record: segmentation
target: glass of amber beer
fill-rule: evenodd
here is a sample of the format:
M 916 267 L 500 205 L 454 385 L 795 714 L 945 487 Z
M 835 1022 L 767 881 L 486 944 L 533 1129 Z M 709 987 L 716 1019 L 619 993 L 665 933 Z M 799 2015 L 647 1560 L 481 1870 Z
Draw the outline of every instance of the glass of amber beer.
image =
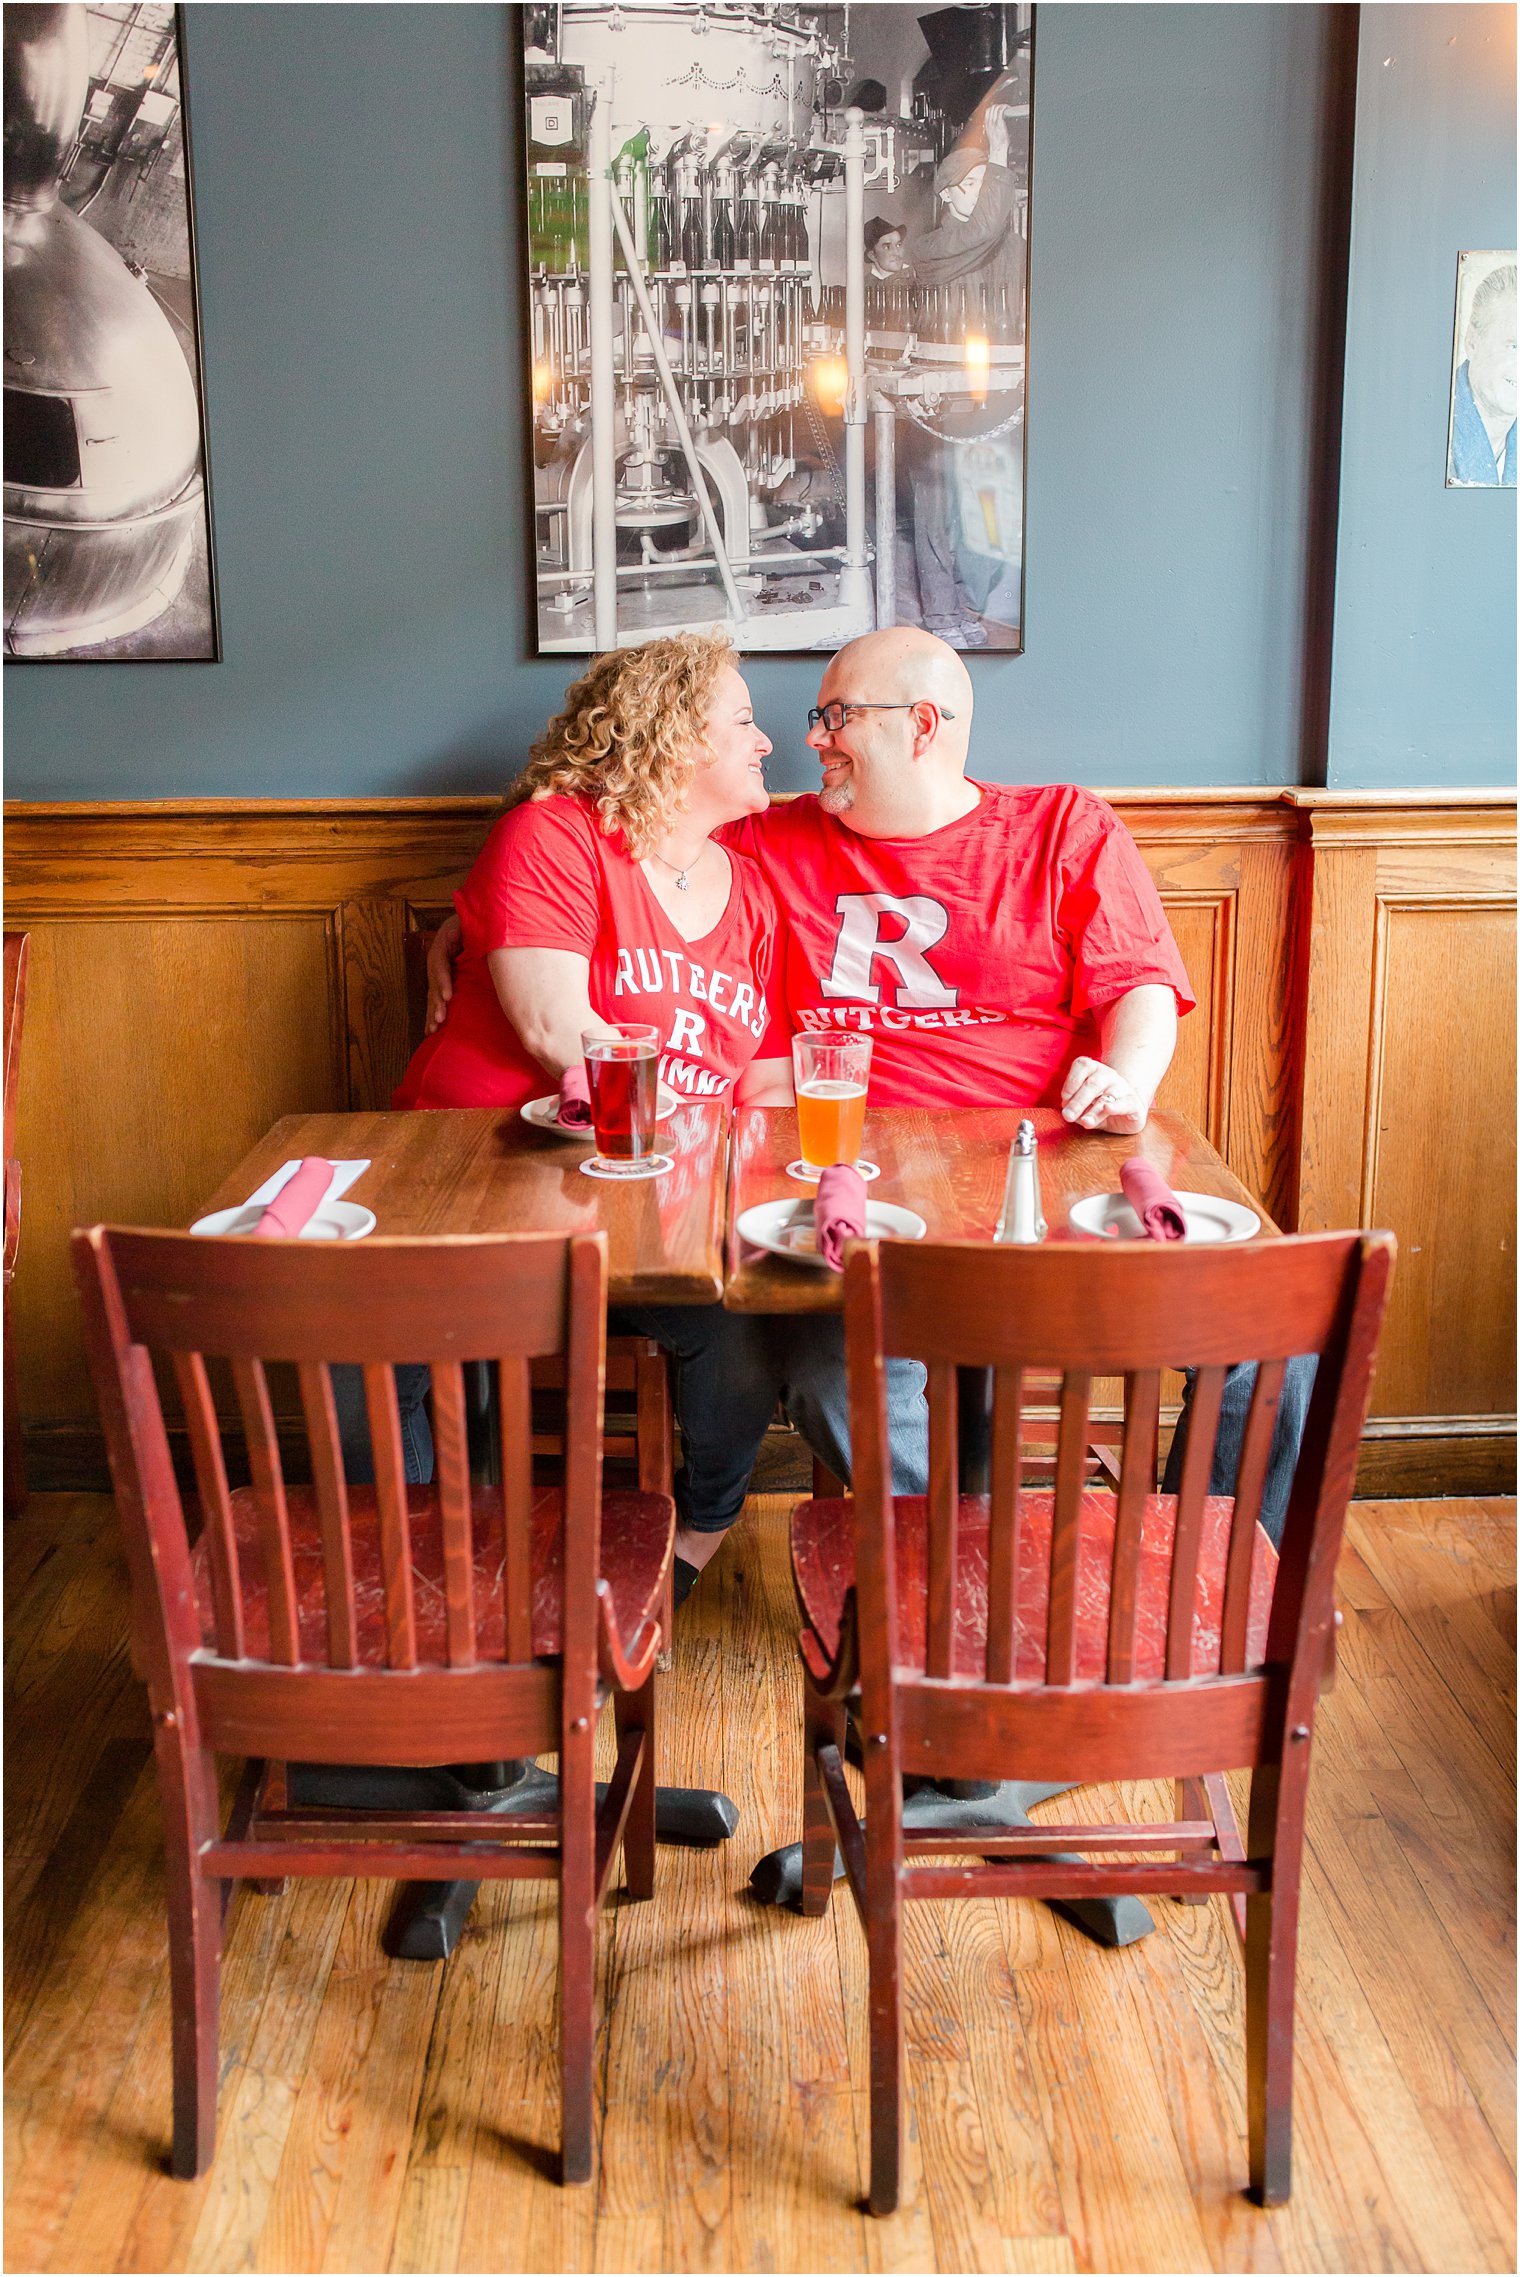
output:
M 600 1035 L 588 1033 L 582 1038 L 597 1149 L 589 1167 L 600 1176 L 648 1176 L 657 1162 L 668 1167 L 655 1153 L 658 1078 L 659 1032 L 655 1026 L 623 1023 Z
M 804 1174 L 816 1173 L 837 1163 L 856 1164 L 861 1152 L 872 1046 L 870 1037 L 825 1033 L 794 1034 L 792 1044 L 801 1162 Z

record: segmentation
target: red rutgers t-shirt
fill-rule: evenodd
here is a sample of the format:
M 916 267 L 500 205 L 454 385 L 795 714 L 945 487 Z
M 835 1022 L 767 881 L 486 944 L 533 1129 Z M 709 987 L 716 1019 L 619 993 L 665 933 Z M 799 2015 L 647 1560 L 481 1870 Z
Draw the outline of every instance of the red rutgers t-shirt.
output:
M 1137 985 L 1171 986 L 1183 1013 L 1196 1002 L 1151 877 L 1124 824 L 1101 800 L 1074 786 L 975 785 L 981 798 L 974 812 L 926 836 L 900 840 L 868 839 L 825 813 L 812 793 L 726 828 L 723 841 L 754 855 L 788 912 L 784 999 L 794 1029 L 839 1028 L 872 1036 L 871 1097 L 878 1106 L 1058 1105 L 1062 1073 L 1079 1054 L 1101 1056 L 1096 1013 Z
M 607 837 L 590 802 L 567 794 L 514 806 L 496 823 L 455 902 L 464 933 L 447 1020 L 416 1052 L 393 1099 L 397 1108 L 516 1107 L 554 1088 L 546 1070 L 525 1051 L 501 1007 L 485 958 L 498 947 L 544 947 L 569 950 L 588 957 L 590 1005 L 603 1019 L 655 1024 L 663 1040 L 660 1077 L 680 1094 L 695 1098 L 721 1097 L 754 1056 L 786 1056 L 789 1031 L 776 1021 L 775 994 L 781 960 L 779 915 L 771 890 L 753 862 L 732 848 L 729 903 L 711 933 L 688 943 L 676 930 L 619 836 Z

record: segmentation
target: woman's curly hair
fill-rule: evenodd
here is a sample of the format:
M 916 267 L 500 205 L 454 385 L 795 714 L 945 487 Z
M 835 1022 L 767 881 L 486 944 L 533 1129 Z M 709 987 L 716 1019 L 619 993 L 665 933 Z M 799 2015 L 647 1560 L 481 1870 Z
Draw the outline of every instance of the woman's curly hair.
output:
M 726 635 L 719 633 L 680 633 L 599 655 L 567 691 L 563 709 L 552 719 L 508 793 L 509 806 L 566 792 L 592 800 L 607 835 L 621 832 L 634 859 L 641 858 L 668 832 L 703 757 L 707 716 L 718 681 L 737 656 Z

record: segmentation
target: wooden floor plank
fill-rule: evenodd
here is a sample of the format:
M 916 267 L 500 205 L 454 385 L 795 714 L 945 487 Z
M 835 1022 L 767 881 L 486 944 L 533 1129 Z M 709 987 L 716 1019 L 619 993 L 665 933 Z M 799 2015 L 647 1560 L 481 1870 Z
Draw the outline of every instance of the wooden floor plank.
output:
M 8 2249 L 24 2251 L 21 2267 L 44 2268 L 72 2204 L 123 2067 L 128 2062 L 164 1962 L 162 1875 L 156 1790 L 151 1769 L 144 1772 L 85 1896 L 56 1951 L 10 2058 L 11 2103 L 7 2129 L 15 2162 L 8 2180 L 6 2208 Z
M 843 1884 L 821 1922 L 754 1907 L 744 1888 L 755 1855 L 797 1832 L 801 1739 L 784 1496 L 758 1498 L 682 1616 L 661 1738 L 661 1779 L 725 1786 L 743 1813 L 736 1842 L 714 1853 L 661 1851 L 653 1905 L 608 1904 L 599 1937 L 599 2167 L 588 2189 L 558 2187 L 557 1935 L 552 1884 L 490 1887 L 446 1967 L 388 1962 L 379 1945 L 390 1887 L 296 1882 L 280 1899 L 239 1898 L 225 1956 L 219 2157 L 195 2186 L 168 2178 L 169 2040 L 160 1836 L 139 1690 L 127 1670 L 125 1605 L 108 1501 L 40 1496 L 7 1544 L 14 1698 L 7 1739 L 14 1827 L 6 2267 L 16 2269 L 1030 2269 L 1499 2270 L 1514 2267 L 1513 1639 L 1513 1505 L 1361 1505 L 1349 1527 L 1341 1683 L 1320 1706 L 1311 1789 L 1298 2036 L 1294 2199 L 1265 2216 L 1244 2200 L 1243 2000 L 1238 1945 L 1224 1907 L 1158 1904 L 1152 1938 L 1104 1953 L 1039 1904 L 913 1905 L 907 1935 L 908 2197 L 889 2222 L 860 2212 L 868 2140 L 864 1938 Z M 1165 1815 L 1162 1789 L 1087 1794 L 1088 1815 Z
M 1309 1876 L 1304 1887 L 1298 1990 L 1300 2029 L 1312 2037 L 1322 2033 L 1346 2087 L 1349 2109 L 1361 2121 L 1385 2178 L 1391 2225 L 1406 2265 L 1431 2268 L 1443 2253 L 1459 2268 L 1478 2270 L 1484 2258 L 1468 2214 L 1463 2178 L 1447 2170 L 1431 2140 L 1402 2065 L 1393 2054 L 1333 1928 L 1317 1879 Z
M 1338 1580 L 1343 1595 L 1357 1566 L 1375 1579 L 1424 1651 L 1433 1668 L 1474 1723 L 1494 1731 L 1504 1749 L 1513 1730 L 1516 1705 L 1516 1667 L 1513 1628 L 1515 1573 L 1512 1555 L 1506 1571 L 1496 1572 L 1490 1560 L 1462 1555 L 1446 1530 L 1446 1539 L 1393 1522 L 1378 1526 L 1361 1517 L 1351 1529 Z M 1503 1601 L 1504 1625 L 1492 1617 L 1494 1600 Z
M 784 1616 L 789 1594 L 785 1523 L 789 1497 L 759 1499 L 729 1539 L 688 1611 L 699 1613 L 721 1658 L 723 1693 L 723 1784 L 741 1815 L 738 1835 L 720 1856 L 730 1988 L 725 2049 L 734 2166 L 727 2268 L 859 2268 L 864 2250 L 857 2199 L 855 2121 L 831 1924 L 776 1915 L 754 1903 L 747 1890 L 748 1869 L 758 1855 L 795 1836 L 800 1822 L 801 1690 Z
M 1128 2000 L 1126 1955 L 1089 1946 L 1077 1930 L 1061 1926 L 1064 1967 L 1015 1973 L 1017 1996 L 1042 2109 L 1064 2220 L 1080 2268 L 1096 2270 L 1179 2271 L 1212 2269 L 1213 2263 L 1182 2169 L 1146 2036 L 1135 2029 Z M 1099 2107 L 1108 2115 L 1105 2128 L 1093 2128 L 1090 2114 Z

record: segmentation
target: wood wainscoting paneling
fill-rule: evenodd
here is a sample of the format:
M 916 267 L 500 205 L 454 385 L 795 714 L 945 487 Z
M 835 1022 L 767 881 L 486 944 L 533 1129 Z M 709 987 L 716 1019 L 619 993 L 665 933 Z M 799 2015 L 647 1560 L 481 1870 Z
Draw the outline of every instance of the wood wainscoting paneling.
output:
M 1297 1224 L 1305 1231 L 1357 1223 L 1390 1227 L 1400 1240 L 1398 1264 L 1385 1328 L 1362 1475 L 1369 1483 L 1395 1476 L 1399 1494 L 1461 1490 L 1463 1478 L 1479 1478 L 1483 1492 L 1514 1485 L 1515 1319 L 1515 838 L 1512 800 L 1296 793 L 1312 909 L 1306 988 Z
M 94 1401 L 83 1353 L 66 1244 L 71 1226 L 98 1221 L 181 1224 L 276 1118 L 296 1110 L 383 1105 L 408 1059 L 403 938 L 410 925 L 437 922 L 499 808 L 493 799 L 8 806 L 6 836 L 7 921 L 33 931 L 31 993 L 17 1127 L 27 1183 L 27 1219 L 14 1291 L 22 1403 L 35 1485 L 84 1483 L 100 1476 Z
M 1513 1450 L 1504 1279 L 1513 1262 L 1513 1216 L 1487 1253 L 1470 1206 L 1513 1145 L 1513 1022 L 1506 1023 L 1499 953 L 1512 949 L 1513 811 L 1503 800 L 1241 790 L 1111 793 L 1157 880 L 1198 998 L 1161 1096 L 1196 1121 L 1282 1225 L 1392 1223 L 1404 1248 L 1369 1454 L 1381 1492 L 1434 1492 L 1449 1457 L 1452 1492 L 1499 1486 Z M 439 919 L 499 808 L 492 798 L 341 802 L 207 801 L 7 808 L 7 922 L 33 933 L 32 991 L 18 1121 L 29 1207 L 15 1291 L 22 1399 L 36 1484 L 82 1484 L 99 1473 L 93 1401 L 80 1347 L 65 1239 L 72 1224 L 96 1220 L 180 1223 L 276 1117 L 296 1109 L 383 1104 L 407 1061 L 406 934 Z M 1484 1044 L 1464 1059 L 1453 1006 Z

